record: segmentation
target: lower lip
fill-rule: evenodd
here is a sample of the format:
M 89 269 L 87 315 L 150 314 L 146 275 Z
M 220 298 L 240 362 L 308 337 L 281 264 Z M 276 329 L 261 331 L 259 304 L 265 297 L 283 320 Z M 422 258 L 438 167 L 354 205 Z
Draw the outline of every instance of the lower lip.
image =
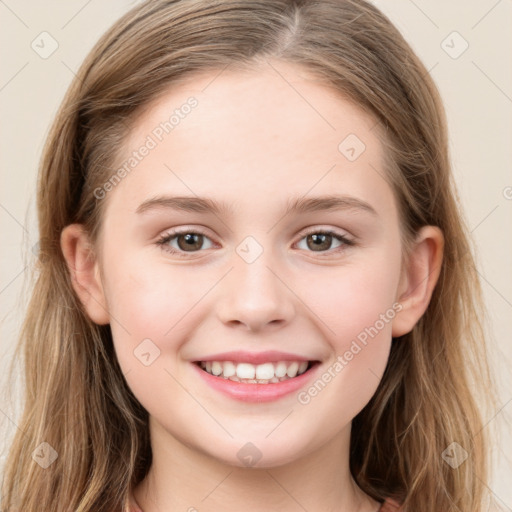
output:
M 242 383 L 214 376 L 203 370 L 197 364 L 192 363 L 193 366 L 206 383 L 214 389 L 232 398 L 245 402 L 268 402 L 277 400 L 298 390 L 306 384 L 314 375 L 320 365 L 316 363 L 308 370 L 304 373 L 298 376 L 278 383 L 256 384 Z

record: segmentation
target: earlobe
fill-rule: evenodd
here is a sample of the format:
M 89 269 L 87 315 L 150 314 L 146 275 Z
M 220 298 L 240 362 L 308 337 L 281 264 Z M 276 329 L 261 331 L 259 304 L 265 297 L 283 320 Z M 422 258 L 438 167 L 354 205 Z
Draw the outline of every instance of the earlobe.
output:
M 60 240 L 61 248 L 69 270 L 73 287 L 91 320 L 95 323 L 101 325 L 109 324 L 109 315 L 97 259 L 88 235 L 82 224 L 72 224 L 65 227 L 62 232 Z
M 433 291 L 437 283 L 442 265 L 444 242 L 444 237 L 441 229 L 435 226 L 425 226 L 419 230 L 408 260 L 407 265 L 403 272 L 396 300 L 401 303 L 402 308 L 393 320 L 392 331 L 392 337 L 398 337 L 410 332 L 425 312 L 430 302 Z

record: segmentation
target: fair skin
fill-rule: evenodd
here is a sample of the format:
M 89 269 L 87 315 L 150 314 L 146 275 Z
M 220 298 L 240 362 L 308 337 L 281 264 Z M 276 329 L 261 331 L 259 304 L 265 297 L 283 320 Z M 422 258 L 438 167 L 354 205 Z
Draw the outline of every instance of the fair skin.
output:
M 373 119 L 314 80 L 303 69 L 278 61 L 252 72 L 228 71 L 207 73 L 173 87 L 138 117 L 118 159 L 123 163 L 171 113 L 193 95 L 199 104 L 109 193 L 98 243 L 94 247 L 79 224 L 65 227 L 60 241 L 78 294 L 90 319 L 99 324 L 110 324 L 118 360 L 130 389 L 148 412 L 153 461 L 148 477 L 135 488 L 134 497 L 145 512 L 200 510 L 375 512 L 380 506 L 354 483 L 349 470 L 350 423 L 374 395 L 386 366 L 392 339 L 410 332 L 427 307 L 440 272 L 443 238 L 439 229 L 428 225 L 419 232 L 406 269 L 402 267 L 399 217 L 392 190 L 384 178 L 383 151 Z M 314 375 L 299 390 L 267 402 L 244 402 L 219 392 L 203 381 L 193 361 L 230 350 L 290 352 L 318 362 Z M 307 405 L 297 399 L 348 350 L 357 336 L 391 309 L 393 316 Z M 136 213 L 142 203 L 157 196 L 197 196 L 225 202 L 234 211 L 221 213 L 181 211 L 162 206 Z M 283 214 L 291 198 L 328 195 L 356 197 L 374 209 L 356 208 Z M 206 232 L 189 251 L 183 235 L 162 246 L 155 242 L 175 228 Z M 337 147 L 350 134 L 355 134 L 367 148 L 352 162 Z M 138 345 L 147 338 L 161 351 L 148 367 L 133 355 Z M 264 252 L 249 264 L 236 249 L 250 235 Z M 330 228 L 355 244 L 347 245 L 333 237 L 316 246 L 307 235 Z M 261 458 L 250 468 L 236 454 L 250 441 Z M 400 303 L 402 309 L 394 314 L 393 305 Z

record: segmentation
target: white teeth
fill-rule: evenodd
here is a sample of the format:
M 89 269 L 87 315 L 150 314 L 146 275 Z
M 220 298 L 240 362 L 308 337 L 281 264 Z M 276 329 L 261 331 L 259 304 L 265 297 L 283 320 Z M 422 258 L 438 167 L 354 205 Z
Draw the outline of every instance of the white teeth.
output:
M 254 365 L 247 363 L 239 363 L 236 368 L 236 374 L 239 378 L 244 379 L 254 379 L 256 370 L 254 366 Z
M 257 365 L 246 363 L 235 363 L 231 361 L 205 361 L 198 364 L 207 372 L 216 376 L 238 382 L 265 384 L 270 383 L 277 383 L 300 375 L 306 371 L 308 367 L 308 361 L 280 361 L 276 363 L 269 362 Z
M 212 374 L 217 376 L 223 373 L 223 366 L 220 362 L 214 361 L 211 366 L 211 372 Z
M 274 377 L 274 367 L 272 363 L 263 363 L 265 364 L 261 364 L 256 367 L 256 379 L 260 379 L 261 380 L 266 379 L 270 379 Z
M 236 373 L 236 369 L 235 365 L 231 362 L 229 361 L 225 361 L 223 367 L 223 376 L 227 378 L 228 378 L 235 375 Z
M 279 362 L 276 366 L 275 372 L 275 376 L 279 378 L 285 376 L 287 372 L 287 367 L 286 363 L 282 362 Z
M 292 378 L 296 376 L 298 371 L 299 365 L 299 363 L 295 362 L 294 362 L 288 367 L 287 372 L 288 377 Z

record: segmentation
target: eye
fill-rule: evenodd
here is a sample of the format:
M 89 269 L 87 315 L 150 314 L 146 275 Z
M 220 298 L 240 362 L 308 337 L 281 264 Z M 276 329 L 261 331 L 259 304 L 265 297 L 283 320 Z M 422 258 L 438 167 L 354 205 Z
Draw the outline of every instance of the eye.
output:
M 175 230 L 165 234 L 155 243 L 167 252 L 183 257 L 187 257 L 187 253 L 191 253 L 200 252 L 201 249 L 208 249 L 212 247 L 212 243 L 208 247 L 204 247 L 205 240 L 210 240 L 206 233 L 199 229 L 184 229 L 180 230 Z M 298 241 L 306 240 L 306 250 L 311 249 L 307 252 L 337 252 L 345 246 L 352 246 L 356 243 L 345 236 L 332 230 L 320 230 L 316 229 L 307 233 Z M 340 244 L 333 249 L 331 247 L 332 243 L 336 241 Z M 298 248 L 304 249 L 303 246 Z
M 156 243 L 164 250 L 173 254 L 177 254 L 179 256 L 187 256 L 183 253 L 192 252 L 196 252 L 203 247 L 204 241 L 205 239 L 209 240 L 205 233 L 200 230 L 189 230 L 176 230 L 162 236 Z M 176 248 L 173 242 L 176 242 L 178 247 Z
M 340 244 L 331 251 L 333 252 L 338 252 L 337 250 L 343 250 L 343 246 L 350 246 L 355 245 L 355 242 L 349 239 L 345 236 L 332 230 L 316 230 L 308 232 L 300 241 L 306 240 L 306 247 L 313 250 L 308 252 L 330 252 L 332 242 L 337 240 Z

